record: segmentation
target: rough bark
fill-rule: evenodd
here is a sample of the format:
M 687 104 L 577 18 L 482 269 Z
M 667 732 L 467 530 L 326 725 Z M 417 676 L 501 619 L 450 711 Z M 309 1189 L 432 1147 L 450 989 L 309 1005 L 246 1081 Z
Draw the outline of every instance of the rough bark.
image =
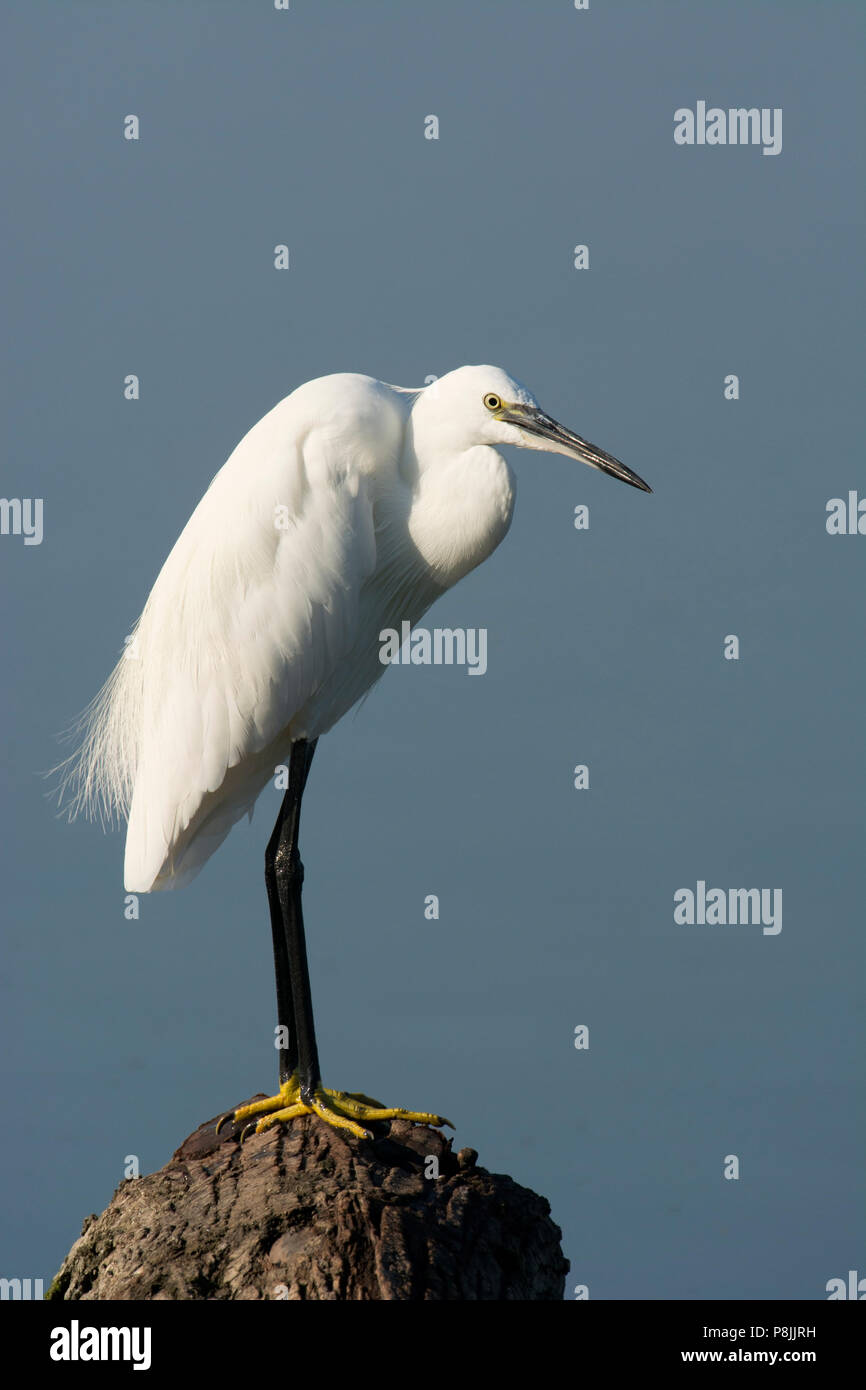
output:
M 355 1140 L 308 1115 L 238 1143 L 238 1129 L 229 1123 L 216 1136 L 214 1119 L 199 1126 L 158 1173 L 122 1183 L 102 1216 L 87 1218 L 47 1297 L 71 1300 L 143 1299 L 484 1300 L 562 1300 L 567 1266 L 547 1200 L 503 1177 L 477 1167 L 473 1149 L 455 1154 L 442 1132 L 400 1121 L 379 1125 L 374 1141 Z

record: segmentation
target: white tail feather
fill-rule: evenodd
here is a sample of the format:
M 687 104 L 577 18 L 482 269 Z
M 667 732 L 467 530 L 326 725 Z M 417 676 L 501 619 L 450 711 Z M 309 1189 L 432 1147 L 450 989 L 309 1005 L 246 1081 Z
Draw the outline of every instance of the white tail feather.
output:
M 105 827 L 128 817 L 138 761 L 140 718 L 143 688 L 142 662 L 137 658 L 134 632 L 123 655 L 100 691 L 63 737 L 79 742 L 75 752 L 51 771 L 61 775 L 56 791 L 58 803 L 70 821 L 83 814 L 89 820 L 99 820 Z

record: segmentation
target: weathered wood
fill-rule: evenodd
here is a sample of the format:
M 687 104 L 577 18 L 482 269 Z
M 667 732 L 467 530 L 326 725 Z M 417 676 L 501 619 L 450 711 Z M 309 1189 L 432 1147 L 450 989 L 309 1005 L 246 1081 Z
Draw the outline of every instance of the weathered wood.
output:
M 568 1268 L 547 1200 L 505 1177 L 477 1167 L 473 1149 L 453 1154 L 450 1141 L 439 1131 L 398 1121 L 376 1127 L 381 1137 L 365 1142 L 331 1129 L 315 1117 L 305 1116 L 238 1144 L 237 1128 L 227 1124 L 217 1137 L 213 1119 L 198 1127 L 160 1172 L 121 1184 L 102 1216 L 88 1218 L 47 1296 L 64 1299 L 561 1300 Z

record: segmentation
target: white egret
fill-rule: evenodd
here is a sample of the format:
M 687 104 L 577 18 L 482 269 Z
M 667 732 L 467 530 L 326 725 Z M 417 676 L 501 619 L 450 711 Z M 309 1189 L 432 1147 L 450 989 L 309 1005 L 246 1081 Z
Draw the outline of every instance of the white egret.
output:
M 385 1107 L 366 1096 L 327 1089 L 322 1085 L 314 1029 L 301 902 L 302 866 L 297 844 L 301 801 L 317 742 L 383 674 L 380 632 L 417 622 L 434 600 L 489 556 L 509 530 L 515 498 L 515 476 L 496 449 L 503 444 L 564 454 L 649 492 L 637 474 L 544 414 L 529 391 L 496 366 L 466 366 L 415 392 L 356 374 L 333 374 L 298 387 L 250 430 L 212 481 L 167 559 L 146 602 L 128 650 L 85 715 L 84 740 L 66 772 L 75 792 L 72 809 L 128 816 L 124 875 L 126 891 L 141 893 L 177 887 L 192 878 L 254 803 L 279 764 L 289 764 L 288 787 L 264 857 L 276 972 L 278 1019 L 288 1044 L 280 1050 L 279 1094 L 234 1112 L 234 1119 L 261 1129 L 307 1112 L 362 1137 L 367 1123 L 397 1116 L 437 1125 L 440 1116 Z

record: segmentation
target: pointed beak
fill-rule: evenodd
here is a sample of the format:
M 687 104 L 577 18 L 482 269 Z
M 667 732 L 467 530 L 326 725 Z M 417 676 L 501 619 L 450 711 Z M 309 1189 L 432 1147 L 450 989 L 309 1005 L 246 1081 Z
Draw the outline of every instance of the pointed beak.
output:
M 509 405 L 496 417 L 504 422 L 514 425 L 526 433 L 549 442 L 550 450 L 578 460 L 646 492 L 653 492 L 648 484 L 621 462 L 563 426 L 536 407 Z

